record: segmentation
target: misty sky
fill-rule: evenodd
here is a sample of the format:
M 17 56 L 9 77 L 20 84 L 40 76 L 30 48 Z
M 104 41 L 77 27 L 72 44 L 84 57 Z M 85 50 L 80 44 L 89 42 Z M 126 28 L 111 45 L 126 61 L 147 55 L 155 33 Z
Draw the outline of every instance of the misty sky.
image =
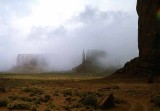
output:
M 17 54 L 44 54 L 48 55 L 49 61 L 51 62 L 53 70 L 65 70 L 70 69 L 80 63 L 83 49 L 87 50 L 92 49 L 100 49 L 106 51 L 107 56 L 103 63 L 108 66 L 123 66 L 125 62 L 133 58 L 138 55 L 137 42 L 137 21 L 136 4 L 136 0 L 0 0 L 0 70 L 5 70 L 10 68 L 16 64 L 16 58 Z

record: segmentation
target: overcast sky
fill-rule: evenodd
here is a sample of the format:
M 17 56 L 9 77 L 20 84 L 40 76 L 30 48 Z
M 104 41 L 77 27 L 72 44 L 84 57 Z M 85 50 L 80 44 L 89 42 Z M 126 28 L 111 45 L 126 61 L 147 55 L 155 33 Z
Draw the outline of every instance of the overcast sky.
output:
M 17 54 L 52 54 L 52 61 L 53 69 L 58 70 L 65 70 L 70 69 L 80 63 L 82 53 L 83 49 L 87 50 L 92 49 L 99 49 L 107 51 L 107 59 L 103 62 L 108 65 L 113 66 L 119 65 L 123 66 L 125 62 L 133 58 L 138 55 L 137 42 L 137 21 L 136 4 L 136 0 L 0 0 L 0 70 L 5 70 L 10 68 L 16 64 L 16 58 Z

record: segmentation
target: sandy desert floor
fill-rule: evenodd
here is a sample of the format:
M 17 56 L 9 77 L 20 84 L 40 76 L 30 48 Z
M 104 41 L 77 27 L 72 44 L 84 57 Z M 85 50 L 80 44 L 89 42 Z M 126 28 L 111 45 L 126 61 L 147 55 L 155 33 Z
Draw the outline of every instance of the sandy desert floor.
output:
M 148 84 L 141 82 L 124 82 L 119 79 L 112 81 L 110 78 L 106 79 L 99 79 L 94 78 L 90 79 L 71 79 L 73 80 L 65 79 L 54 79 L 56 80 L 48 79 L 34 79 L 16 78 L 16 76 L 11 78 L 9 77 L 1 76 L 0 81 L 0 111 L 11 111 L 9 110 L 18 111 L 160 111 L 160 84 L 157 83 L 153 84 Z M 109 94 L 113 94 L 115 101 L 115 106 L 108 109 L 104 109 L 102 110 L 99 106 L 107 99 Z

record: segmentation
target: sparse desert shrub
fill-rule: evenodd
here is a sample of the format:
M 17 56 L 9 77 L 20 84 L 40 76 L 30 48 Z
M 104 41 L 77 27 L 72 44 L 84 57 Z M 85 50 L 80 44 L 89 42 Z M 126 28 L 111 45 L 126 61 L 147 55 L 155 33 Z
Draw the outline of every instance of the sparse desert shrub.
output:
M 51 99 L 50 95 L 45 95 L 44 97 L 44 101 L 47 102 Z
M 46 109 L 44 110 L 47 111 L 51 111 L 51 108 L 52 110 L 55 106 L 55 103 L 54 105 L 52 101 L 50 102 L 49 103 Z
M 41 104 L 41 102 L 40 98 L 36 97 L 37 98 L 32 98 L 32 101 L 35 103 L 33 104 L 39 105 L 37 104 Z
M 67 89 L 62 92 L 64 96 L 64 97 L 69 96 L 82 96 L 80 92 L 76 89 Z
M 0 92 L 4 92 L 2 93 L 6 92 L 6 91 L 5 87 L 0 87 Z
M 21 91 L 22 90 L 24 92 L 32 92 L 32 88 L 26 87 L 22 87 Z
M 42 97 L 36 97 L 32 98 L 24 96 L 20 97 L 16 95 L 11 95 L 13 96 L 9 96 L 9 100 L 10 99 L 13 105 L 14 101 L 20 101 L 23 103 L 31 103 L 31 101 L 33 105 L 34 104 L 33 106 L 32 104 L 32 107 L 39 104 L 41 103 L 41 102 L 40 98 Z M 10 104 L 11 105 L 7 107 L 9 107 L 12 105 Z M 44 102 L 44 99 L 43 100 Z M 18 102 L 16 102 L 16 103 L 17 103 Z M 33 109 L 34 108 L 32 108 L 32 109 Z
M 78 103 L 74 104 L 72 104 L 71 107 L 72 109 L 77 108 L 81 108 L 82 106 L 82 104 Z
M 73 100 L 71 99 L 73 98 L 69 97 L 65 99 L 66 101 L 71 102 Z
M 81 92 L 76 89 L 72 90 L 74 91 L 74 95 L 77 96 L 82 97 L 83 96 Z
M 84 104 L 83 105 L 96 107 L 97 103 L 97 98 L 95 94 L 87 94 L 87 95 L 83 97 L 80 101 L 80 103 Z
M 151 98 L 150 102 L 151 102 L 156 106 L 160 107 L 160 96 L 155 96 Z
M 54 109 L 52 108 L 56 107 L 54 103 L 52 101 L 50 102 L 49 102 L 48 106 L 50 109 Z
M 62 107 L 66 110 L 64 111 L 70 111 L 71 109 L 71 107 L 67 105 L 68 106 L 64 106 Z
M 31 87 L 25 87 L 21 89 L 23 90 L 21 91 L 26 92 L 30 92 L 32 96 L 33 95 L 42 95 L 44 91 L 41 89 L 33 87 L 29 88 Z
M 51 99 L 50 95 L 44 95 L 46 96 L 42 97 L 39 98 L 41 102 L 47 102 Z
M 59 94 L 58 93 L 54 93 L 53 96 L 59 96 Z
M 72 90 L 71 89 L 67 89 L 63 91 L 63 94 L 66 98 L 66 96 L 72 96 Z
M 11 101 L 13 101 L 19 99 L 19 96 L 14 94 L 8 97 Z
M 121 88 L 118 86 L 113 86 L 112 89 L 119 90 Z
M 6 107 L 8 103 L 8 100 L 3 98 L 1 99 L 0 100 L 0 107 Z
M 116 98 L 114 98 L 114 103 L 117 104 L 126 104 L 127 102 L 127 101 Z
M 92 109 L 91 106 L 86 106 L 85 108 L 90 111 Z
M 60 92 L 57 88 L 57 90 L 55 90 L 55 93 L 59 93 Z
M 44 111 L 51 111 L 51 109 L 47 107 Z
M 19 100 L 30 102 L 32 102 L 32 98 L 31 98 L 24 96 L 23 97 L 19 97 Z
M 109 86 L 102 88 L 98 89 L 98 91 L 103 92 L 113 90 L 119 90 L 121 88 L 118 86 Z
M 13 101 L 7 105 L 7 108 L 11 110 L 29 110 L 30 108 L 33 104 L 29 102 L 25 102 L 20 100 L 15 100 L 17 101 Z
M 53 94 L 53 96 L 59 96 L 61 92 L 59 90 L 55 90 Z
M 95 94 L 97 97 L 103 97 L 104 94 L 102 92 L 96 91 Z
M 71 102 L 76 100 L 76 99 L 69 97 L 65 99 L 66 101 Z
M 37 111 L 37 106 L 35 105 L 31 105 L 30 107 L 30 111 Z
M 30 92 L 30 95 L 28 96 L 32 97 L 38 95 L 34 92 Z

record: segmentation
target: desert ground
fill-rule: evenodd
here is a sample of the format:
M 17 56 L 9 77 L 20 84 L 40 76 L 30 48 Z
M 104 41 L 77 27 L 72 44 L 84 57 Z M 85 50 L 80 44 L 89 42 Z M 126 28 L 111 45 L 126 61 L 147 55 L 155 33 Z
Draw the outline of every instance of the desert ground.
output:
M 160 87 L 159 83 L 148 84 L 143 81 L 136 81 L 129 79 L 124 81 L 123 79 L 114 79 L 110 77 L 103 78 L 107 75 L 103 74 L 6 74 L 0 73 L 0 111 L 160 111 Z M 110 94 L 113 94 L 114 100 L 114 105 L 110 107 L 104 108 L 101 107 L 105 102 Z

